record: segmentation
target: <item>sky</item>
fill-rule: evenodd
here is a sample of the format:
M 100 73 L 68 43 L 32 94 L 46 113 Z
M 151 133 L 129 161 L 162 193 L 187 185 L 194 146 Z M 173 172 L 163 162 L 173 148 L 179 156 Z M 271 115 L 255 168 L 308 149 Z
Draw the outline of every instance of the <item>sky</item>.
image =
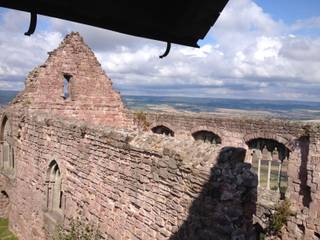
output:
M 29 13 L 0 8 L 0 90 L 23 90 L 25 77 L 31 70 L 45 61 L 48 56 L 47 52 L 51 51 L 57 47 L 67 33 L 74 31 L 78 31 L 96 55 L 107 75 L 112 79 L 115 88 L 123 94 L 130 95 L 177 96 L 221 98 L 262 99 L 287 100 L 320 101 L 320 0 L 230 0 L 214 26 L 209 31 L 204 40 L 198 41 L 201 47 L 197 49 L 178 45 L 173 45 L 169 54 L 166 58 L 158 59 L 164 51 L 167 43 L 122 34 L 81 24 L 43 16 L 38 17 L 38 22 L 35 34 L 30 37 L 24 36 L 29 24 Z

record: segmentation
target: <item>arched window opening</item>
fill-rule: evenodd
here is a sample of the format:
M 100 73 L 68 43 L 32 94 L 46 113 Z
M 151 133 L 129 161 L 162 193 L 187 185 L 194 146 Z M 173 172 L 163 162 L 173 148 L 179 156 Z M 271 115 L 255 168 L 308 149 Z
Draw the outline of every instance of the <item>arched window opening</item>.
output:
M 3 172 L 12 173 L 13 171 L 15 166 L 14 159 L 14 142 L 10 123 L 7 117 L 4 117 L 3 122 L 2 122 L 0 131 L 1 131 L 0 136 L 1 154 L 0 158 L 1 162 L 1 168 L 5 171 Z
M 221 144 L 221 139 L 218 135 L 213 133 L 214 132 L 203 130 L 199 131 L 198 131 L 192 134 L 193 138 L 197 141 L 202 141 L 206 143 L 217 144 Z
M 161 125 L 160 125 L 158 126 L 157 126 L 151 129 L 153 133 L 160 134 L 168 136 L 172 136 L 172 137 L 174 136 L 174 132 L 172 130 L 165 126 Z
M 14 151 L 12 147 L 11 149 L 11 153 L 10 158 L 11 159 L 10 164 L 10 168 L 13 169 L 14 169 L 15 165 L 14 161 L 15 161 L 14 155 Z
M 287 169 L 290 151 L 285 145 L 275 140 L 271 139 L 257 138 L 258 139 L 253 139 L 247 142 L 249 149 L 249 161 L 252 165 L 253 170 L 257 173 L 258 177 L 258 187 L 263 188 L 269 190 L 279 191 L 283 196 L 287 188 Z
M 48 179 L 47 200 L 47 205 L 48 211 L 50 211 L 57 212 L 62 211 L 63 203 L 63 194 L 61 186 L 62 184 L 61 177 L 61 173 L 58 165 L 56 161 L 52 161 L 50 165 L 49 166 L 48 175 Z
M 70 97 L 70 85 L 71 75 L 67 74 L 65 74 L 63 75 L 64 79 L 64 86 L 63 84 L 64 88 L 63 88 L 64 90 L 64 99 L 69 99 Z

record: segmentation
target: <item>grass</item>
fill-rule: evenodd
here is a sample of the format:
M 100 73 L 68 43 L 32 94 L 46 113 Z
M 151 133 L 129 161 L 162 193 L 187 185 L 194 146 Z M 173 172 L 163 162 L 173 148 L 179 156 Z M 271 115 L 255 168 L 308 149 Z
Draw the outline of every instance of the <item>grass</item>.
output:
M 271 168 L 270 181 L 270 188 L 275 191 L 278 187 L 278 166 L 279 166 L 276 162 L 272 162 Z M 260 186 L 264 188 L 267 186 L 268 166 L 268 161 L 263 161 L 262 159 L 261 163 L 260 176 Z M 281 176 L 280 180 L 281 184 L 280 190 L 281 192 L 285 192 L 287 187 L 287 168 L 286 164 L 283 164 L 281 172 Z M 257 173 L 258 165 L 255 161 L 252 166 L 254 171 Z
M 1 219 L 0 217 L 0 240 L 18 240 L 9 229 L 8 226 L 8 220 L 6 219 Z

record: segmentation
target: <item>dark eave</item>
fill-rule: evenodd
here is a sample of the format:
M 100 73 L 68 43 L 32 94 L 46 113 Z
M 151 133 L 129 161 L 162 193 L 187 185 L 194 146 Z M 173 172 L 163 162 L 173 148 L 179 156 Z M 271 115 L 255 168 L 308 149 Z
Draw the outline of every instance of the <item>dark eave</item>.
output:
M 199 39 L 203 39 L 211 27 L 215 22 L 229 0 L 163 0 L 159 1 L 151 0 L 146 1 L 122 0 L 93 0 L 89 1 L 79 0 L 0 0 L 0 6 L 29 12 L 34 11 L 39 14 L 77 22 L 132 35 L 168 42 L 195 47 Z

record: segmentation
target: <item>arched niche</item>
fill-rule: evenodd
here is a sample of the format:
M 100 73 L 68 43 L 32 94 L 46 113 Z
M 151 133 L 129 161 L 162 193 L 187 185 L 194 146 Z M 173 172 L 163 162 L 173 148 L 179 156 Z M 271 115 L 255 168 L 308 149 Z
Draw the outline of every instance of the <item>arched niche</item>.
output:
M 258 174 L 258 186 L 265 189 L 270 190 L 280 191 L 282 193 L 286 192 L 287 184 L 287 168 L 288 162 L 290 155 L 290 151 L 288 147 L 274 139 L 260 138 L 256 138 L 250 140 L 246 142 L 248 146 L 249 152 L 247 161 L 251 163 L 254 171 Z
M 169 128 L 163 125 L 159 125 L 154 127 L 150 130 L 154 133 L 159 134 L 160 134 L 168 136 L 172 136 L 173 138 L 174 134 L 173 130 L 172 130 Z
M 192 135 L 194 139 L 194 140 L 198 141 L 202 141 L 207 143 L 216 144 L 221 144 L 221 138 L 216 134 L 210 131 L 205 130 L 201 130 L 193 133 Z
M 7 116 L 4 116 L 1 123 L 0 134 L 0 146 L 1 150 L 0 161 L 0 166 L 2 170 L 6 173 L 13 173 L 13 171 L 15 167 L 14 143 L 12 131 L 11 124 Z

